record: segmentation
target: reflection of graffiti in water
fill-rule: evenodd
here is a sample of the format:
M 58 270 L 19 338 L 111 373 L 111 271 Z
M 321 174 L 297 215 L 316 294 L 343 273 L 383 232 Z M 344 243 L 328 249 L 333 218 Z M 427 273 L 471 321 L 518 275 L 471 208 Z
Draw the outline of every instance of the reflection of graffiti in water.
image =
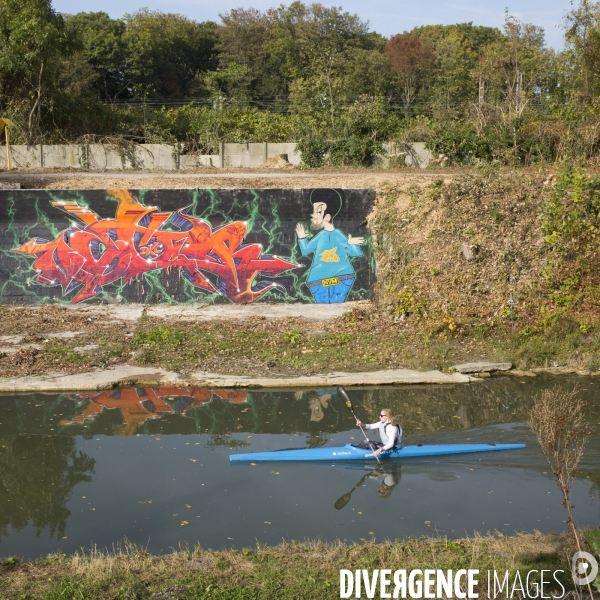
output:
M 271 277 L 299 266 L 276 256 L 262 255 L 261 244 L 241 245 L 247 231 L 247 223 L 236 221 L 213 230 L 210 223 L 187 214 L 188 208 L 179 209 L 176 213 L 158 212 L 158 208 L 144 206 L 126 190 L 107 190 L 108 194 L 120 200 L 114 219 L 102 219 L 90 209 L 75 202 L 52 202 L 52 205 L 79 219 L 85 226 L 73 225 L 54 240 L 35 239 L 13 250 L 37 257 L 33 265 L 39 273 L 34 280 L 47 285 L 61 285 L 65 295 L 83 284 L 82 289 L 73 297 L 72 304 L 97 296 L 103 286 L 121 279 L 124 284 L 152 270 L 179 268 L 182 275 L 196 287 L 215 293 L 220 293 L 237 303 L 252 303 L 271 289 L 284 289 L 279 283 L 262 281 L 253 285 L 256 276 L 260 274 Z M 203 272 L 219 276 L 215 286 Z
M 310 417 L 310 421 L 315 422 L 321 421 L 324 417 L 324 412 L 329 406 L 329 401 L 334 393 L 337 392 L 330 390 L 319 390 L 314 392 L 310 392 L 309 401 Z M 294 396 L 296 400 L 302 399 L 306 391 L 297 391 Z
M 138 427 L 149 419 L 160 418 L 162 414 L 173 414 L 178 413 L 185 416 L 189 410 L 207 403 L 216 398 L 226 400 L 232 403 L 242 403 L 247 401 L 246 392 L 231 390 L 212 390 L 196 387 L 161 387 L 159 388 L 139 388 L 119 389 L 97 393 L 71 394 L 71 398 L 85 405 L 82 411 L 71 419 L 61 420 L 60 425 L 81 424 L 88 420 L 93 420 L 105 410 L 120 409 L 124 419 L 124 425 L 115 434 L 129 436 L 134 435 Z

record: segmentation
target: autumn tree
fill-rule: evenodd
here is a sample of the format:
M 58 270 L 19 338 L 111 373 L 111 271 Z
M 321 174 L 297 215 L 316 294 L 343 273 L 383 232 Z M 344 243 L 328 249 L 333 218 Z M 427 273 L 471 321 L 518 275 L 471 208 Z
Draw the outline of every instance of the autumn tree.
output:
M 405 116 L 409 117 L 411 107 L 419 90 L 424 84 L 426 78 L 433 65 L 434 60 L 433 51 L 417 37 L 406 34 L 397 34 L 390 39 L 385 48 L 385 53 L 389 60 L 393 72 L 397 75 L 400 85 L 401 95 Z
M 565 57 L 571 68 L 570 86 L 576 98 L 586 104 L 590 104 L 595 101 L 600 91 L 600 3 L 587 0 L 581 0 L 579 5 L 566 15 L 565 24 L 565 34 L 566 50 Z

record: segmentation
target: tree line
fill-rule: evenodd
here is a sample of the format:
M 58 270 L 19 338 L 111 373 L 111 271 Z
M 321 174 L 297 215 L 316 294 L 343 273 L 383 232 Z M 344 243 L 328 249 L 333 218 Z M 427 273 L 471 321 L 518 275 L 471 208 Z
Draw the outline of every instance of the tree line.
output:
M 367 163 L 383 141 L 395 141 L 399 146 L 412 141 L 426 141 L 430 148 L 457 161 L 494 160 L 512 164 L 596 156 L 600 141 L 599 101 L 600 71 L 600 2 L 584 0 L 567 15 L 564 22 L 565 48 L 559 52 L 545 46 L 543 29 L 506 14 L 503 30 L 466 23 L 420 26 L 388 38 L 370 30 L 367 21 L 342 9 L 298 2 L 264 11 L 239 8 L 220 15 L 221 23 L 193 21 L 181 15 L 142 10 L 115 20 L 104 13 L 57 14 L 49 0 L 3 0 L 0 4 L 0 112 L 19 125 L 12 141 L 29 144 L 98 141 L 117 143 L 175 142 L 183 152 L 214 153 L 221 141 L 298 141 L 307 165 L 319 166 L 326 155 L 339 164 Z

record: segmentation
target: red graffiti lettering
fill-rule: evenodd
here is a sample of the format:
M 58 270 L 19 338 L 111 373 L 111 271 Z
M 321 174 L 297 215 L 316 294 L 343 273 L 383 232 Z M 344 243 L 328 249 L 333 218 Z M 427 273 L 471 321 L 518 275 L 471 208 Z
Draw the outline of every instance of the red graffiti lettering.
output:
M 52 202 L 52 205 L 79 219 L 85 226 L 75 225 L 64 231 L 53 241 L 36 239 L 12 250 L 37 257 L 33 265 L 38 272 L 36 281 L 49 285 L 61 285 L 65 295 L 82 284 L 83 288 L 72 299 L 73 304 L 98 295 L 103 286 L 121 279 L 125 283 L 151 270 L 177 268 L 196 287 L 223 294 L 236 303 L 253 303 L 271 289 L 284 289 L 279 283 L 264 281 L 253 284 L 257 274 L 273 277 L 298 265 L 275 256 L 262 255 L 262 246 L 258 244 L 241 245 L 247 231 L 245 223 L 235 221 L 213 231 L 209 223 L 187 214 L 187 208 L 173 213 L 161 212 L 155 207 L 145 207 L 134 198 L 128 190 L 107 190 L 108 194 L 118 199 L 119 203 L 114 219 L 102 219 L 90 209 L 75 202 Z M 215 286 L 204 273 L 215 274 L 218 278 Z M 162 229 L 168 223 L 179 231 Z

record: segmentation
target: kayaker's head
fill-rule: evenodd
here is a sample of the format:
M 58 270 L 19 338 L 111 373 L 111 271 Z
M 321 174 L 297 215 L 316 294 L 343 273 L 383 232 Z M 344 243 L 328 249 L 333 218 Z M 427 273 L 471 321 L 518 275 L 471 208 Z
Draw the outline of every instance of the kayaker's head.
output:
M 393 413 L 391 409 L 385 408 L 380 411 L 379 417 L 381 422 L 385 424 L 389 423 L 394 426 L 398 425 L 397 424 L 397 420 Z
M 391 494 L 395 486 L 390 486 L 382 484 L 378 488 L 378 493 L 379 497 L 383 499 L 388 498 Z
M 313 206 L 313 212 L 311 216 L 311 229 L 316 230 L 325 229 L 331 232 L 334 228 L 333 223 L 333 218 L 338 214 L 341 209 L 342 201 L 341 195 L 336 189 L 315 189 L 311 194 L 310 200 Z

